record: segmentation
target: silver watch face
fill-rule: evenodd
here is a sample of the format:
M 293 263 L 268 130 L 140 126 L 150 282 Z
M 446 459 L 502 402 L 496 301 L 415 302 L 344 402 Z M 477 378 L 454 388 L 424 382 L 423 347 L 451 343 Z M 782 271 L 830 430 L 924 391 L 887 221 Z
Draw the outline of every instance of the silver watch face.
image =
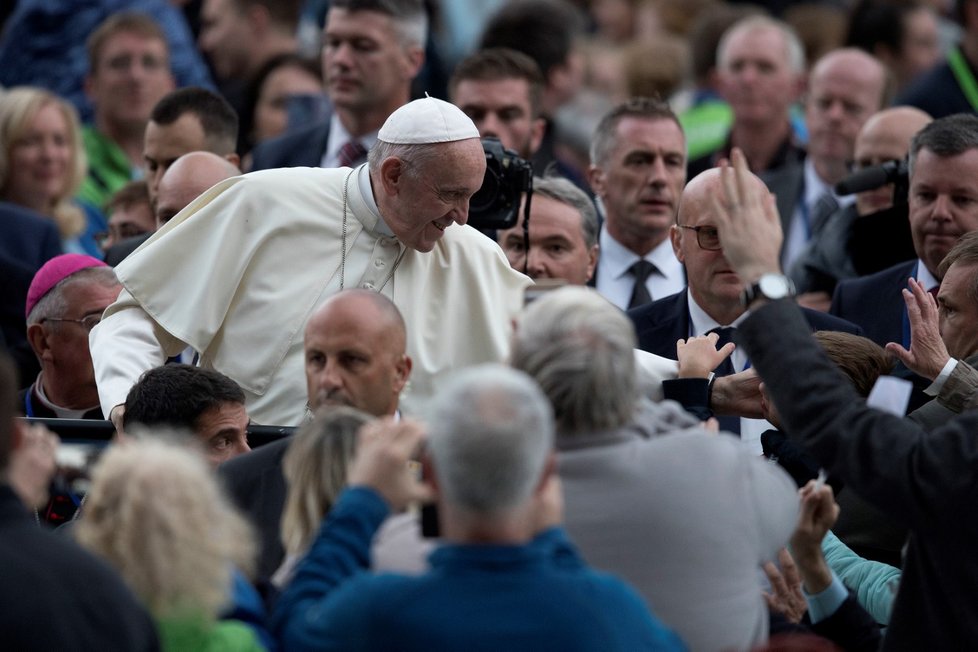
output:
M 778 299 L 786 297 L 792 294 L 792 289 L 790 281 L 786 276 L 775 274 L 764 274 L 758 281 L 758 287 L 762 295 L 769 299 Z

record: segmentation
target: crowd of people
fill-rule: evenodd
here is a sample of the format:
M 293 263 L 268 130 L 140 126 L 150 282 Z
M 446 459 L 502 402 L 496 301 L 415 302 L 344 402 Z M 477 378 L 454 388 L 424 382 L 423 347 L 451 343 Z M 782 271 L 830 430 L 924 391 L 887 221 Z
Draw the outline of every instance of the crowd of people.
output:
M 0 630 L 11 649 L 161 650 L 958 650 L 977 643 L 978 565 L 971 550 L 978 359 L 978 0 L 959 0 L 953 8 L 917 0 L 740 3 L 660 0 L 83 0 L 71 9 L 39 0 L 18 0 L 0 13 L 0 560 L 9 575 L 0 590 Z M 51 434 L 66 420 L 84 420 L 115 432 L 110 444 L 80 449 Z M 258 425 L 279 429 L 270 444 L 254 438 Z

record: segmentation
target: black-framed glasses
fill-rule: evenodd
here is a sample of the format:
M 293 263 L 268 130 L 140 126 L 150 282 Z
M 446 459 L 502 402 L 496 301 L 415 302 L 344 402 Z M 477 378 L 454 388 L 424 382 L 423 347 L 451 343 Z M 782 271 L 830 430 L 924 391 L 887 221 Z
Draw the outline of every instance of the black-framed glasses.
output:
M 688 229 L 696 232 L 697 244 L 703 249 L 709 251 L 718 251 L 722 249 L 717 228 L 712 226 L 701 226 L 679 225 L 680 228 Z
M 80 319 L 58 318 L 50 317 L 40 320 L 43 322 L 47 321 L 52 322 L 69 322 L 81 324 L 86 331 L 91 332 L 96 325 L 100 323 L 102 316 L 100 312 L 96 314 L 88 315 Z

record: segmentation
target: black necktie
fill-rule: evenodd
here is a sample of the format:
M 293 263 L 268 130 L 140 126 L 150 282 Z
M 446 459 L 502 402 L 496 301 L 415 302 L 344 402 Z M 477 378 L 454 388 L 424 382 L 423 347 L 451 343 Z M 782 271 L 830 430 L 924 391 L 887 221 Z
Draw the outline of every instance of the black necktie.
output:
M 340 167 L 351 167 L 355 164 L 361 161 L 367 152 L 364 146 L 358 140 L 351 140 L 344 144 L 341 148 L 338 154 L 338 160 Z
M 740 434 L 740 418 L 735 416 L 717 416 L 721 430 L 736 434 Z M 710 333 L 717 333 L 719 337 L 716 345 L 718 349 L 728 343 L 733 341 L 733 335 L 736 329 L 733 327 L 718 327 L 707 332 Z M 715 376 L 725 376 L 732 375 L 735 371 L 732 360 L 732 356 L 728 356 L 725 360 L 716 367 L 714 371 Z
M 718 349 L 728 343 L 733 342 L 733 335 L 735 331 L 735 327 L 717 327 L 707 332 L 710 333 L 717 333 L 719 337 L 715 347 Z M 727 376 L 735 373 L 732 361 L 732 356 L 729 356 L 714 369 L 714 374 L 718 376 Z
M 813 207 L 811 213 L 811 221 L 808 226 L 809 230 L 809 236 L 813 237 L 820 234 L 829 218 L 833 214 L 839 209 L 839 204 L 837 199 L 829 192 L 825 192 L 818 198 Z
M 632 309 L 650 303 L 652 299 L 647 287 L 646 282 L 649 276 L 657 270 L 656 266 L 648 260 L 640 259 L 633 264 L 629 270 L 635 280 L 633 291 L 628 305 L 628 309 Z

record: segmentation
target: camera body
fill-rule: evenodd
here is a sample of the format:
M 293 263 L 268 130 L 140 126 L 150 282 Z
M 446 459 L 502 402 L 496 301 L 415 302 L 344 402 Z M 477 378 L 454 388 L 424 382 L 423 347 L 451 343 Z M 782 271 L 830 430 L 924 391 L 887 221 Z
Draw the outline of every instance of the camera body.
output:
M 517 223 L 522 194 L 532 191 L 533 170 L 530 163 L 519 156 L 515 151 L 504 148 L 499 140 L 494 137 L 482 138 L 487 166 L 483 185 L 470 200 L 468 224 L 476 228 L 486 230 L 499 230 L 512 228 Z

